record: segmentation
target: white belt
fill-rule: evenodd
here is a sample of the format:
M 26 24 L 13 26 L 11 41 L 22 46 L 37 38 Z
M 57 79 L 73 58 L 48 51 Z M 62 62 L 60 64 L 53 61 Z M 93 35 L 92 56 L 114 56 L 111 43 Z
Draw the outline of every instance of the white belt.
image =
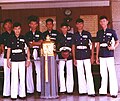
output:
M 22 51 L 22 49 L 16 49 L 11 51 L 13 52 L 11 53 L 21 53 Z
M 62 47 L 58 50 L 60 51 L 64 51 L 67 50 L 71 51 L 71 48 L 69 47 Z
M 100 44 L 100 47 L 107 47 L 109 45 L 107 43 L 104 43 Z
M 77 49 L 87 49 L 87 46 L 77 46 Z

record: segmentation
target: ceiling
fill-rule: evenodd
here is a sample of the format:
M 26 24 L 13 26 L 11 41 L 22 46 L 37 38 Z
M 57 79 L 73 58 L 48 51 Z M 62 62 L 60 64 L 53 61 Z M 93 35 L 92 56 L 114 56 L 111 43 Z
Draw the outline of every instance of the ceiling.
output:
M 33 8 L 31 9 L 38 8 L 61 8 L 62 6 L 62 8 L 66 7 L 64 8 L 71 7 L 81 7 L 96 6 L 110 6 L 110 0 L 0 0 L 0 5 L 2 9 L 28 9 Z

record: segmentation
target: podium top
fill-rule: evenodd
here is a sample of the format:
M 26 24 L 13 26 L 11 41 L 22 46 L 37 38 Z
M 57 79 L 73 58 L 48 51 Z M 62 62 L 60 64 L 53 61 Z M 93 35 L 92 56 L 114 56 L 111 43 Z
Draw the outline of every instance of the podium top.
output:
M 50 40 L 50 38 L 48 34 L 45 41 L 43 41 L 41 49 L 41 56 L 47 56 L 45 55 L 50 56 L 54 56 L 55 46 L 55 42 Z

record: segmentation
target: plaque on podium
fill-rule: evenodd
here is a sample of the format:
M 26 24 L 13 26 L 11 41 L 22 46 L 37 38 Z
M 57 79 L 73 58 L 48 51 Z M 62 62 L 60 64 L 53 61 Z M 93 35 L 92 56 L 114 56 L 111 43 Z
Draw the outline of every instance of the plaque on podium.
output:
M 48 98 L 46 99 L 53 98 L 57 98 L 58 96 L 58 88 L 57 73 L 57 66 L 54 53 L 55 49 L 55 47 L 53 46 L 55 46 L 53 41 L 51 41 L 49 36 L 47 36 L 45 41 L 42 43 L 41 52 L 41 98 Z

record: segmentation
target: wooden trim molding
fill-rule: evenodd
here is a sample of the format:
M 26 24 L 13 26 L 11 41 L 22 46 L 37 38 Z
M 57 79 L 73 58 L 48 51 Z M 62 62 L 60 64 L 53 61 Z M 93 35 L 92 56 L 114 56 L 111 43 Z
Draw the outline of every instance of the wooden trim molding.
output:
M 110 1 L 108 0 L 97 1 L 93 0 L 94 1 L 91 0 L 89 1 L 82 2 L 78 1 L 74 2 L 76 1 L 72 2 L 74 1 L 66 2 L 68 1 L 60 2 L 21 2 L 17 3 L 19 2 L 15 3 L 11 2 L 13 3 L 8 3 L 4 2 L 3 4 L 0 0 L 0 5 L 2 9 L 29 9 L 44 8 L 60 8 L 75 7 L 94 7 L 98 6 L 96 7 L 103 6 L 110 6 Z M 6 1 L 8 0 L 3 0 Z

